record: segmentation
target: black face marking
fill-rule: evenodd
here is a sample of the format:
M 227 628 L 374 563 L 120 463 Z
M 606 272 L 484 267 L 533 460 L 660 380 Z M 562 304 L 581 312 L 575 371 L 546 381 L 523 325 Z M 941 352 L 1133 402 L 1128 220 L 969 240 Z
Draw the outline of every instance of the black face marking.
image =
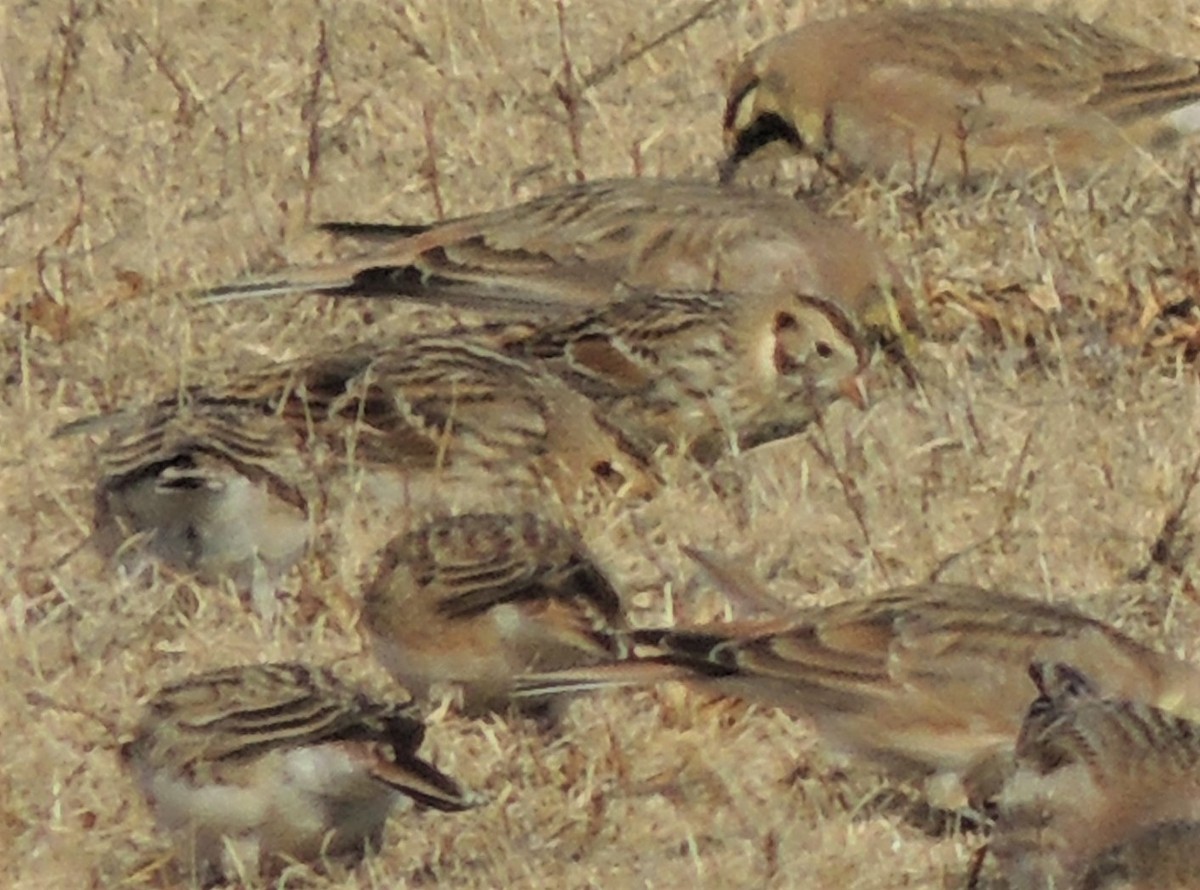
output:
M 722 166 L 722 180 L 727 181 L 738 164 L 759 150 L 776 141 L 783 141 L 798 151 L 804 151 L 805 144 L 796 127 L 776 113 L 765 113 L 756 117 L 752 123 L 738 133 L 734 148 Z
M 776 333 L 787 330 L 792 330 L 798 328 L 798 322 L 795 316 L 790 313 L 784 312 L 778 312 L 775 319 L 774 329 Z

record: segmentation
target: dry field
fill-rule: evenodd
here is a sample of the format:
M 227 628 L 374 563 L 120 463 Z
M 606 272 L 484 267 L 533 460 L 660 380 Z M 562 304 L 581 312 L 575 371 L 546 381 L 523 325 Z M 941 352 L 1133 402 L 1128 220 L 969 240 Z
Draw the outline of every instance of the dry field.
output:
M 174 575 L 124 580 L 87 544 L 91 513 L 90 441 L 50 438 L 59 423 L 164 393 L 208 367 L 294 354 L 321 337 L 360 328 L 376 334 L 439 322 L 436 313 L 292 299 L 200 309 L 184 298 L 197 287 L 329 254 L 309 223 L 329 219 L 429 220 L 519 200 L 579 176 L 715 176 L 723 84 L 740 55 L 765 37 L 848 4 L 789 0 L 555 3 L 550 0 L 419 0 L 412 2 L 11 0 L 4 5 L 0 73 L 0 336 L 4 349 L 0 434 L 0 717 L 0 885 L 25 888 L 173 886 L 169 850 L 114 755 L 146 692 L 189 671 L 245 660 L 294 658 L 337 663 L 343 675 L 387 688 L 358 638 L 356 595 L 367 567 L 363 553 L 327 554 L 296 569 L 281 590 L 281 626 L 267 629 L 233 592 Z M 926 578 L 983 583 L 1078 603 L 1144 637 L 1200 659 L 1200 598 L 1196 585 L 1200 417 L 1197 201 L 1186 152 L 1131 166 L 1093 189 L 1068 191 L 1049 179 L 1018 189 L 915 196 L 906 182 L 817 190 L 817 202 L 881 238 L 920 327 L 911 341 L 919 386 L 891 373 L 866 412 L 838 406 L 819 430 L 756 451 L 723 468 L 743 483 L 724 500 L 688 467 L 671 467 L 671 492 L 635 513 L 596 517 L 596 553 L 628 593 L 639 621 L 710 616 L 723 602 L 678 548 L 684 542 L 740 557 L 786 601 L 827 602 Z M 667 687 L 578 700 L 555 737 L 518 723 L 434 714 L 429 744 L 439 764 L 491 800 L 469 814 L 397 813 L 384 852 L 356 868 L 288 871 L 286 887 L 905 887 L 959 887 L 978 836 L 932 832 L 877 800 L 875 783 L 829 757 L 806 729 L 786 716 Z M 1180 53 L 1200 54 L 1200 0 L 1083 0 L 1070 8 Z M 812 178 L 802 163 L 751 167 L 756 183 L 790 190 Z

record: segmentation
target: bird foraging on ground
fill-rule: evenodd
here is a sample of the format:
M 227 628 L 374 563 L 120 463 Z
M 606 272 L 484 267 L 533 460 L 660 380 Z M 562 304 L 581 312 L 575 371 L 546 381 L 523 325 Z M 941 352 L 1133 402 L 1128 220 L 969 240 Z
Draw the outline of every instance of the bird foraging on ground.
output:
M 916 181 L 970 181 L 983 174 L 1012 178 L 1052 166 L 1071 176 L 1090 176 L 1137 147 L 1163 147 L 1200 128 L 1200 62 L 1173 56 L 1075 18 L 1017 8 L 897 7 L 812 22 L 761 45 L 748 56 L 733 78 L 724 119 L 728 155 L 721 167 L 722 180 L 730 181 L 741 163 L 776 142 L 810 155 L 843 178 L 897 170 Z
M 423 696 L 433 684 L 450 683 L 461 688 L 468 711 L 505 708 L 514 678 L 521 673 L 593 664 L 623 656 L 625 621 L 620 597 L 578 538 L 557 523 L 532 513 L 475 513 L 434 518 L 393 541 L 386 549 L 376 575 L 365 591 L 362 616 L 377 658 L 402 685 Z
M 930 584 L 905 588 L 829 606 L 810 608 L 762 623 L 633 630 L 634 656 L 616 663 L 522 677 L 518 695 L 683 680 L 712 691 L 779 708 L 812 722 L 819 734 L 835 748 L 885 771 L 891 778 L 922 783 L 931 802 L 946 808 L 983 807 L 991 801 L 1010 769 L 1014 746 L 1031 697 L 1026 672 L 1031 660 L 1062 660 L 1085 666 L 1107 693 L 1155 703 L 1187 713 L 1200 713 L 1200 669 L 1137 642 L 1115 628 L 1067 606 L 973 586 Z
M 678 446 L 707 465 L 725 453 L 751 448 L 801 431 L 839 397 L 864 407 L 866 371 L 872 356 L 855 317 L 835 301 L 802 293 L 649 292 L 634 294 L 608 306 L 517 330 L 504 340 L 503 350 L 543 367 L 600 406 L 605 418 L 647 453 L 661 446 Z
M 423 226 L 345 223 L 324 226 L 337 236 L 355 236 L 371 248 L 360 257 L 309 269 L 299 268 L 208 290 L 206 300 L 221 301 L 303 292 L 390 297 L 454 304 L 482 310 L 511 310 L 527 316 L 605 305 L 633 291 L 716 290 L 737 294 L 799 292 L 820 294 L 858 312 L 875 299 L 885 268 L 882 254 L 869 238 L 845 223 L 814 212 L 795 200 L 775 193 L 720 187 L 711 183 L 647 179 L 602 180 L 568 185 L 518 205 Z
M 187 872 L 205 881 L 255 874 L 277 856 L 312 861 L 324 856 L 362 853 L 368 844 L 378 847 L 385 822 L 400 794 L 428 807 L 451 812 L 471 808 L 477 802 L 453 780 L 417 754 L 426 728 L 411 702 L 383 703 L 341 683 L 329 671 L 292 662 L 232 667 L 193 675 L 165 686 L 151 697 L 132 738 L 121 752 L 150 803 L 161 826 L 175 836 Z
M 1016 743 L 1015 769 L 998 800 L 1000 813 L 988 848 L 1001 884 L 1011 890 L 1093 890 L 1137 887 L 1158 890 L 1200 887 L 1200 725 L 1154 706 L 1149 700 L 1101 693 L 1104 675 L 1084 673 L 1071 664 L 1035 662 L 1029 670 L 1039 693 L 1029 709 Z
M 588 399 L 537 367 L 466 337 L 416 336 L 385 344 L 355 344 L 243 372 L 210 386 L 195 386 L 142 408 L 72 425 L 75 431 L 103 426 L 111 432 L 98 451 L 97 522 L 118 551 L 142 544 L 149 554 L 175 566 L 207 576 L 274 577 L 291 565 L 304 551 L 331 479 L 366 473 L 410 496 L 415 480 L 426 480 L 441 498 L 495 491 L 497 497 L 545 500 L 548 496 L 567 504 L 594 496 L 641 496 L 657 488 L 657 476 Z

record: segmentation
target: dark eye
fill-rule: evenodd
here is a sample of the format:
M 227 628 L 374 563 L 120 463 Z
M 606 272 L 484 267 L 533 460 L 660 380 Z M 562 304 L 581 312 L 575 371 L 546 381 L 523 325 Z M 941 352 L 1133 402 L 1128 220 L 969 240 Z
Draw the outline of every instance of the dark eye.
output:
M 798 323 L 796 317 L 789 313 L 781 312 L 776 315 L 774 327 L 776 332 L 798 328 Z
M 815 348 L 816 348 L 816 354 L 822 358 L 829 358 L 835 353 L 833 348 L 827 341 L 818 341 Z

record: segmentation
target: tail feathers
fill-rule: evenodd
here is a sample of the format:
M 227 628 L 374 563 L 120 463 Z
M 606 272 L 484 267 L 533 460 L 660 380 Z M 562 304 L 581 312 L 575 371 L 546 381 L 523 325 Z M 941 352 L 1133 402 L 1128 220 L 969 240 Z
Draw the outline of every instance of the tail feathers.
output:
M 387 242 L 406 239 L 431 231 L 432 225 L 413 225 L 340 221 L 332 221 L 318 225 L 319 230 L 340 238 L 345 237 L 374 242 Z
M 220 286 L 200 292 L 198 300 L 204 305 L 300 294 L 399 299 L 429 305 L 450 306 L 491 313 L 540 314 L 562 313 L 578 308 L 575 302 L 563 299 L 562 288 L 546 288 L 529 281 L 479 278 L 475 272 L 465 269 L 461 276 L 423 268 L 416 263 L 371 264 L 361 261 L 289 272 Z
M 665 659 L 646 658 L 629 660 L 598 665 L 522 675 L 516 679 L 512 694 L 514 699 L 527 699 L 621 687 L 651 685 L 668 681 L 685 681 L 696 678 L 696 672 Z
M 305 270 L 292 270 L 278 275 L 246 280 L 216 287 L 202 292 L 199 297 L 201 303 L 210 304 L 304 293 L 337 293 L 351 291 L 361 273 L 359 266 L 343 263 Z
M 379 781 L 414 799 L 418 803 L 438 810 L 451 812 L 465 810 L 479 805 L 482 801 L 478 795 L 464 790 L 457 782 L 430 764 L 414 756 L 402 758 L 397 762 L 380 755 L 371 773 Z

